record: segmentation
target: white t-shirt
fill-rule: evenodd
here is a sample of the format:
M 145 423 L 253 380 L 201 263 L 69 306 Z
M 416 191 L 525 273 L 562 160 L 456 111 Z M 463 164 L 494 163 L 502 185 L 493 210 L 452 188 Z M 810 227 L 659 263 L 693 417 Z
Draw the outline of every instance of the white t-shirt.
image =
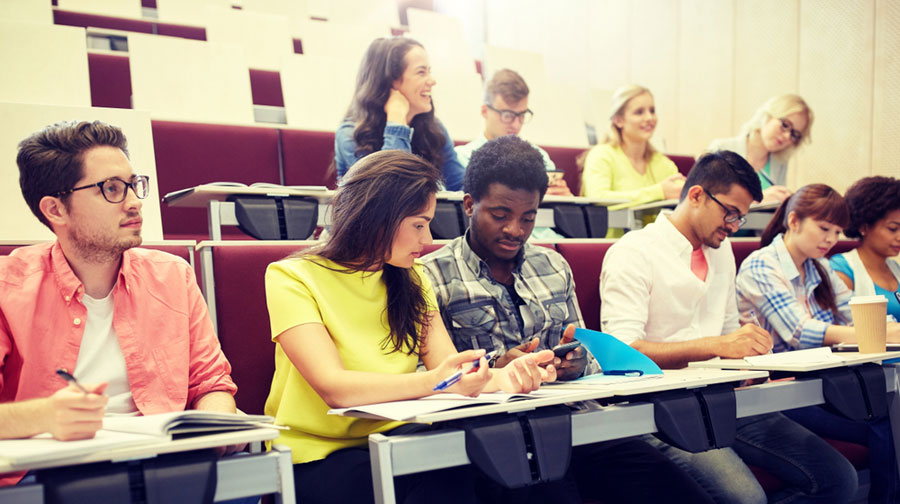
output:
M 659 215 L 654 223 L 640 230 L 628 232 L 611 246 L 604 259 L 600 278 L 601 324 L 604 331 L 629 344 L 639 339 L 657 342 L 687 341 L 703 337 L 724 335 L 737 329 L 741 326 L 736 305 L 735 282 L 735 263 L 730 243 L 726 238 L 718 249 L 702 246 L 708 266 L 707 278 L 702 282 L 691 270 L 692 245 L 669 220 L 666 212 Z
M 113 317 L 114 305 L 111 291 L 104 299 L 95 299 L 85 294 L 81 299 L 87 310 L 87 317 L 74 374 L 80 382 L 93 384 L 105 381 L 109 383 L 106 393 L 109 397 L 106 413 L 121 414 L 134 413 L 138 411 L 132 397 L 124 356 L 116 333 L 113 327 Z

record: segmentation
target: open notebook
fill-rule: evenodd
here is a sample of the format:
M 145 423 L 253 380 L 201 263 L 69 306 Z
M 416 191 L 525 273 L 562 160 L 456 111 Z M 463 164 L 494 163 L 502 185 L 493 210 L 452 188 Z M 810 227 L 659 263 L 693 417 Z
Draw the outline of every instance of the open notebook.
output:
M 515 401 L 520 401 L 559 396 L 574 395 L 573 391 L 567 390 L 541 388 L 529 394 L 509 394 L 501 392 L 483 393 L 476 397 L 471 397 L 448 393 L 438 394 L 413 400 L 396 401 L 329 410 L 328 414 L 337 415 L 343 415 L 355 413 L 361 413 L 375 418 L 401 421 L 408 420 L 430 413 L 471 406 L 490 404 L 498 404 Z
M 156 443 L 183 434 L 208 434 L 262 427 L 274 428 L 272 416 L 232 414 L 194 410 L 143 416 L 109 416 L 104 418 L 104 428 L 97 432 L 94 438 L 74 441 L 60 441 L 52 438 L 48 432 L 25 439 L 0 440 L 0 460 L 10 464 L 28 464 L 52 460 L 61 460 L 83 456 L 105 450 Z

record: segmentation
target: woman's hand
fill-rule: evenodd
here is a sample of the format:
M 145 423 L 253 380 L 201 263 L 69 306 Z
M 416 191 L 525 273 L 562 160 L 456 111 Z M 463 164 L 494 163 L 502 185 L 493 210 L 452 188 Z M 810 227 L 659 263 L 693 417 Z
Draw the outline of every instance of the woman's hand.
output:
M 686 177 L 680 173 L 676 173 L 663 180 L 660 184 L 663 191 L 664 199 L 679 199 Z
M 408 125 L 407 118 L 410 106 L 409 102 L 405 96 L 399 91 L 392 88 L 389 98 L 383 107 L 387 117 L 387 121 Z
M 566 183 L 566 182 L 562 177 L 556 179 L 552 179 L 548 185 L 546 193 L 547 195 L 568 196 L 572 196 L 572 194 Z
M 503 391 L 509 393 L 528 393 L 538 389 L 542 382 L 551 382 L 556 380 L 556 370 L 552 363 L 555 354 L 550 350 L 544 350 L 539 352 L 527 354 L 517 358 L 501 369 L 494 368 L 494 383 Z M 544 368 L 539 365 L 548 363 Z
M 475 350 L 469 350 L 451 355 L 444 359 L 439 366 L 429 371 L 434 375 L 434 387 L 461 370 L 463 373 L 459 380 L 453 385 L 442 391 L 473 397 L 479 395 L 491 377 L 488 364 L 484 357 L 485 352 L 482 348 Z M 478 362 L 478 368 L 474 369 L 474 362 Z

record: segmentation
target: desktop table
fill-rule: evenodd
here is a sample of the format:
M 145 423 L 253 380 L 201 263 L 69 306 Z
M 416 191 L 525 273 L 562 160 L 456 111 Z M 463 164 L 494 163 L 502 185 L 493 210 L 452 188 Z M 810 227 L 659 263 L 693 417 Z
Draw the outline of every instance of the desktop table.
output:
M 643 217 L 650 213 L 655 213 L 665 209 L 674 209 L 680 200 L 674 199 L 656 201 L 624 208 L 614 207 L 610 212 L 609 227 L 624 228 L 632 230 L 641 229 L 643 225 Z M 771 203 L 760 203 L 751 205 L 746 224 L 741 228 L 749 230 L 763 230 L 768 224 L 780 203 L 773 202 Z
M 418 434 L 390 436 L 379 434 L 369 435 L 369 445 L 376 504 L 395 503 L 393 477 L 468 464 L 470 460 L 465 450 L 465 432 L 460 429 L 446 429 L 438 431 Z M 572 414 L 572 445 L 581 445 L 638 435 L 655 433 L 657 428 L 654 418 L 654 407 L 650 403 L 638 401 L 604 406 Z M 825 403 L 821 379 L 802 378 L 790 381 L 771 382 L 736 389 L 735 394 L 737 418 L 739 418 Z M 895 366 L 885 366 L 886 390 L 889 394 L 891 405 L 891 422 L 900 429 L 900 402 L 897 398 L 897 374 Z M 620 390 L 615 393 L 624 400 L 631 396 L 670 389 L 675 385 L 665 384 L 655 389 L 651 379 L 644 384 Z M 707 370 L 712 372 L 705 381 L 701 378 L 683 386 L 700 387 L 717 383 L 733 381 L 738 375 L 716 375 L 716 370 Z M 459 413 L 443 412 L 416 418 L 416 422 L 443 421 L 465 413 L 455 409 Z M 749 371 L 747 377 L 767 376 L 766 371 Z M 488 408 L 496 409 L 496 405 L 474 407 L 469 409 Z
M 277 198 L 299 197 L 314 200 L 318 203 L 318 209 L 316 225 L 324 227 L 330 225 L 330 215 L 328 211 L 328 204 L 336 192 L 321 186 L 283 186 L 271 185 L 249 186 L 237 185 L 206 184 L 171 192 L 163 197 L 163 202 L 171 206 L 208 208 L 210 240 L 221 240 L 221 226 L 238 225 L 238 218 L 235 211 L 235 205 L 229 198 L 243 196 Z M 552 227 L 567 223 L 557 223 L 554 216 L 554 207 L 575 210 L 574 223 L 583 228 L 586 222 L 593 217 L 586 212 L 589 207 L 604 207 L 620 204 L 626 201 L 621 199 L 595 198 L 547 195 L 543 199 L 536 218 L 535 227 Z M 442 191 L 437 194 L 438 206 L 435 219 L 447 218 L 447 228 L 455 228 L 458 234 L 465 230 L 464 214 L 462 210 L 463 192 Z M 583 237 L 605 238 L 606 221 L 602 222 L 603 236 L 591 236 L 590 228 L 578 230 L 589 235 Z M 626 210 L 618 210 L 623 215 L 617 219 L 625 219 Z M 452 238 L 456 236 L 440 236 L 440 238 Z M 595 219 L 606 219 L 604 215 Z
M 277 438 L 280 431 L 270 428 L 251 429 L 171 440 L 164 439 L 154 442 L 99 451 L 86 455 L 39 463 L 14 465 L 0 459 L 0 473 L 35 470 L 108 461 L 116 463 L 152 458 L 162 454 L 183 452 L 251 442 L 254 453 L 220 458 L 217 462 L 217 484 L 214 501 L 221 501 L 244 497 L 274 493 L 278 504 L 293 504 L 295 500 L 292 463 L 290 449 L 278 448 L 269 452 L 260 452 L 259 443 Z M 43 503 L 44 499 L 43 485 L 36 483 L 29 483 L 0 489 L 0 500 L 5 504 Z

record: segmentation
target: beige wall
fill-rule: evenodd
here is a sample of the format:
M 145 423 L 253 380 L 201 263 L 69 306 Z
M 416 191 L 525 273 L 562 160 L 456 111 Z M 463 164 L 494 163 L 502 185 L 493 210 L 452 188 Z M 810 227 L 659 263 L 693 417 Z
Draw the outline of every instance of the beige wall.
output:
M 483 26 L 485 44 L 543 53 L 549 80 L 574 85 L 584 107 L 585 120 L 600 122 L 608 115 L 608 104 L 596 104 L 596 96 L 608 96 L 617 86 L 637 81 L 653 90 L 660 119 L 654 143 L 670 153 L 698 154 L 715 138 L 733 136 L 759 105 L 773 95 L 790 92 L 799 93 L 811 104 L 816 116 L 811 143 L 797 154 L 789 180 L 794 187 L 819 180 L 843 189 L 859 177 L 871 174 L 900 175 L 900 15 L 900 2 L 894 0 L 585 0 L 487 0 L 479 17 L 469 10 L 463 24 Z M 476 56 L 483 47 L 470 39 Z M 602 133 L 606 124 L 596 124 Z

